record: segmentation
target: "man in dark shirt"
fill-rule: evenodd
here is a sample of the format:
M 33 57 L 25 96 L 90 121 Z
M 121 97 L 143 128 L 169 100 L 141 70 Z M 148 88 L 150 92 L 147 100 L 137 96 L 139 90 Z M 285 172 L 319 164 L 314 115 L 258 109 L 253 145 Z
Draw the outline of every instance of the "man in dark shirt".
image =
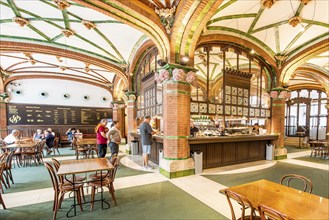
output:
M 47 154 L 49 154 L 53 151 L 51 149 L 54 145 L 54 138 L 55 138 L 49 130 L 46 130 L 44 131 L 46 143 L 47 149 Z
M 149 154 L 151 154 L 152 136 L 155 133 L 149 123 L 150 123 L 151 117 L 149 116 L 145 116 L 144 119 L 143 123 L 140 126 L 140 130 L 141 138 L 143 153 L 143 168 L 148 169 L 152 169 L 152 167 L 148 164 Z

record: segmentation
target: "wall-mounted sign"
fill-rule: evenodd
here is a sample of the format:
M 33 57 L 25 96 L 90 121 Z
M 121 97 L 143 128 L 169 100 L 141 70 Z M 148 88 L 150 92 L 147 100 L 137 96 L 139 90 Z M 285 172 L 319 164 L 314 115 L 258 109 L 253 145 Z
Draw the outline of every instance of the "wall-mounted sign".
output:
M 58 106 L 44 105 L 38 105 L 12 104 L 8 104 L 7 109 L 8 125 L 96 125 L 103 118 L 112 118 L 112 109 L 108 108 L 77 107 Z

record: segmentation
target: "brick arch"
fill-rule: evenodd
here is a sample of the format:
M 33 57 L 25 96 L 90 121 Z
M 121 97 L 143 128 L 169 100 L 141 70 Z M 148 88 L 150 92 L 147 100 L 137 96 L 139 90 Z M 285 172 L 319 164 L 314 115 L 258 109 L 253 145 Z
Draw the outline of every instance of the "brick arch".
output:
M 170 58 L 169 62 L 176 63 L 180 63 L 180 58 L 183 56 L 188 56 L 190 59 L 189 65 L 193 66 L 194 51 L 196 47 L 196 43 L 200 35 L 207 23 L 215 13 L 219 6 L 224 0 L 202 0 L 198 1 L 190 0 L 180 1 L 180 2 L 177 8 L 175 16 L 175 22 L 172 30 L 170 46 Z M 183 24 L 186 23 L 186 25 Z
M 152 42 L 154 41 L 149 40 L 145 42 L 144 42 L 138 49 L 135 54 L 132 60 L 134 61 L 130 64 L 129 73 L 134 73 L 136 72 L 136 68 L 138 63 L 145 51 L 152 47 L 157 46 Z
M 92 3 L 89 3 L 83 0 L 71 0 L 86 7 L 87 7 L 102 13 L 111 17 L 121 22 L 139 30 L 152 39 L 152 40 L 159 50 L 160 55 L 163 59 L 169 56 L 169 39 L 164 27 L 161 23 L 158 15 L 150 8 L 145 5 L 139 1 L 112 1 L 109 3 L 102 1 L 89 1 Z
M 300 51 L 300 52 L 293 56 L 288 60 L 287 61 L 282 69 L 279 79 L 280 86 L 281 85 L 287 84 L 292 75 L 298 67 L 302 66 L 305 63 L 310 59 L 329 50 L 329 39 L 325 39 L 325 40 L 319 42 Z

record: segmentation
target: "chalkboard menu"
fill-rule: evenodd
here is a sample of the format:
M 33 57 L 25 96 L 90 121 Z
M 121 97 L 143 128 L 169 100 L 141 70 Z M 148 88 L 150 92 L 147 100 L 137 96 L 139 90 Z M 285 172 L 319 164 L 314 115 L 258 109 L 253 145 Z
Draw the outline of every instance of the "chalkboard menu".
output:
M 7 109 L 8 125 L 95 125 L 103 118 L 112 118 L 112 109 L 106 108 L 80 107 L 57 106 L 47 105 L 36 105 L 14 104 L 8 104 Z

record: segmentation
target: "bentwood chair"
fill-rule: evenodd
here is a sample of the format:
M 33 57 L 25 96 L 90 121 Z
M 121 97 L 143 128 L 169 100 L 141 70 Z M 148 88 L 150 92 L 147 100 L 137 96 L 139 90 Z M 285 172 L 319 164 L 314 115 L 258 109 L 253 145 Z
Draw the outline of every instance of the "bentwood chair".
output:
M 60 138 L 56 137 L 54 139 L 53 146 L 53 150 L 55 156 L 56 154 L 56 150 L 57 152 L 60 156 L 59 148 L 58 150 L 59 146 L 59 139 Z
M 269 220 L 267 219 L 274 220 L 292 220 L 292 218 L 289 218 L 287 215 L 280 212 L 271 208 L 261 204 L 258 208 L 260 214 L 261 220 Z
M 8 188 L 5 181 L 4 171 L 6 164 L 6 162 L 4 161 L 0 161 L 0 190 L 3 194 L 4 192 L 4 191 L 3 187 L 4 185 L 7 190 Z
M 0 194 L 0 205 L 2 205 L 5 210 L 6 208 L 4 201 L 2 197 L 3 190 L 1 182 L 0 183 L 0 189 L 1 187 Z M 4 167 L 5 169 L 6 164 L 7 163 L 4 162 L 0 163 L 0 175 L 1 177 L 4 171 Z
M 95 197 L 96 189 L 96 188 L 103 187 L 103 186 L 108 188 L 113 201 L 114 201 L 116 207 L 117 203 L 116 201 L 115 192 L 114 185 L 113 185 L 118 167 L 119 167 L 119 160 L 116 156 L 116 159 L 113 159 L 113 163 L 114 169 L 110 171 L 108 175 L 106 175 L 96 174 L 89 183 L 89 187 L 90 185 L 92 189 L 91 192 L 91 206 L 90 210 L 93 210 Z
M 72 177 L 67 180 L 63 180 L 65 179 L 61 176 L 58 176 L 59 180 L 60 183 L 63 184 L 71 184 L 73 181 Z M 86 180 L 86 177 L 82 176 L 75 176 L 74 181 L 75 182 L 73 183 L 83 184 L 83 181 Z M 55 168 L 56 172 L 58 172 L 60 166 L 60 162 L 57 159 L 53 158 L 52 157 L 52 161 Z M 85 201 L 83 187 L 81 193 L 84 201 Z
M 250 201 L 244 196 L 235 192 L 231 191 L 230 189 L 226 189 L 225 192 L 230 208 L 232 217 L 232 220 L 260 220 L 260 217 L 255 215 L 255 209 L 252 205 Z M 241 217 L 239 218 L 237 218 L 233 207 L 232 200 L 235 200 L 240 206 L 241 204 Z M 246 209 L 249 209 L 250 207 L 250 215 L 246 215 Z
M 13 185 L 14 183 L 12 173 L 11 168 L 12 170 L 12 163 L 13 153 L 15 152 L 11 151 L 7 156 L 5 161 L 6 165 L 5 165 L 3 174 L 6 180 L 8 186 L 10 189 L 10 181 L 11 181 Z
M 304 192 L 312 193 L 313 185 L 311 180 L 301 175 L 293 174 L 287 174 L 281 178 L 280 183 L 281 185 L 285 185 L 289 187 L 290 187 L 290 183 L 293 183 L 294 187 L 295 189 L 295 187 L 303 185 L 304 188 L 303 189 Z
M 80 206 L 81 211 L 83 211 L 81 197 L 81 192 L 83 185 L 81 184 L 75 184 L 75 187 L 71 184 L 60 184 L 57 178 L 57 174 L 53 167 L 50 163 L 46 162 L 44 164 L 46 167 L 49 173 L 52 183 L 54 191 L 53 213 L 53 219 L 55 220 L 56 219 L 57 211 L 60 207 L 61 209 L 61 204 L 63 200 L 66 193 L 75 191 L 77 195 L 77 199 L 78 203 Z

